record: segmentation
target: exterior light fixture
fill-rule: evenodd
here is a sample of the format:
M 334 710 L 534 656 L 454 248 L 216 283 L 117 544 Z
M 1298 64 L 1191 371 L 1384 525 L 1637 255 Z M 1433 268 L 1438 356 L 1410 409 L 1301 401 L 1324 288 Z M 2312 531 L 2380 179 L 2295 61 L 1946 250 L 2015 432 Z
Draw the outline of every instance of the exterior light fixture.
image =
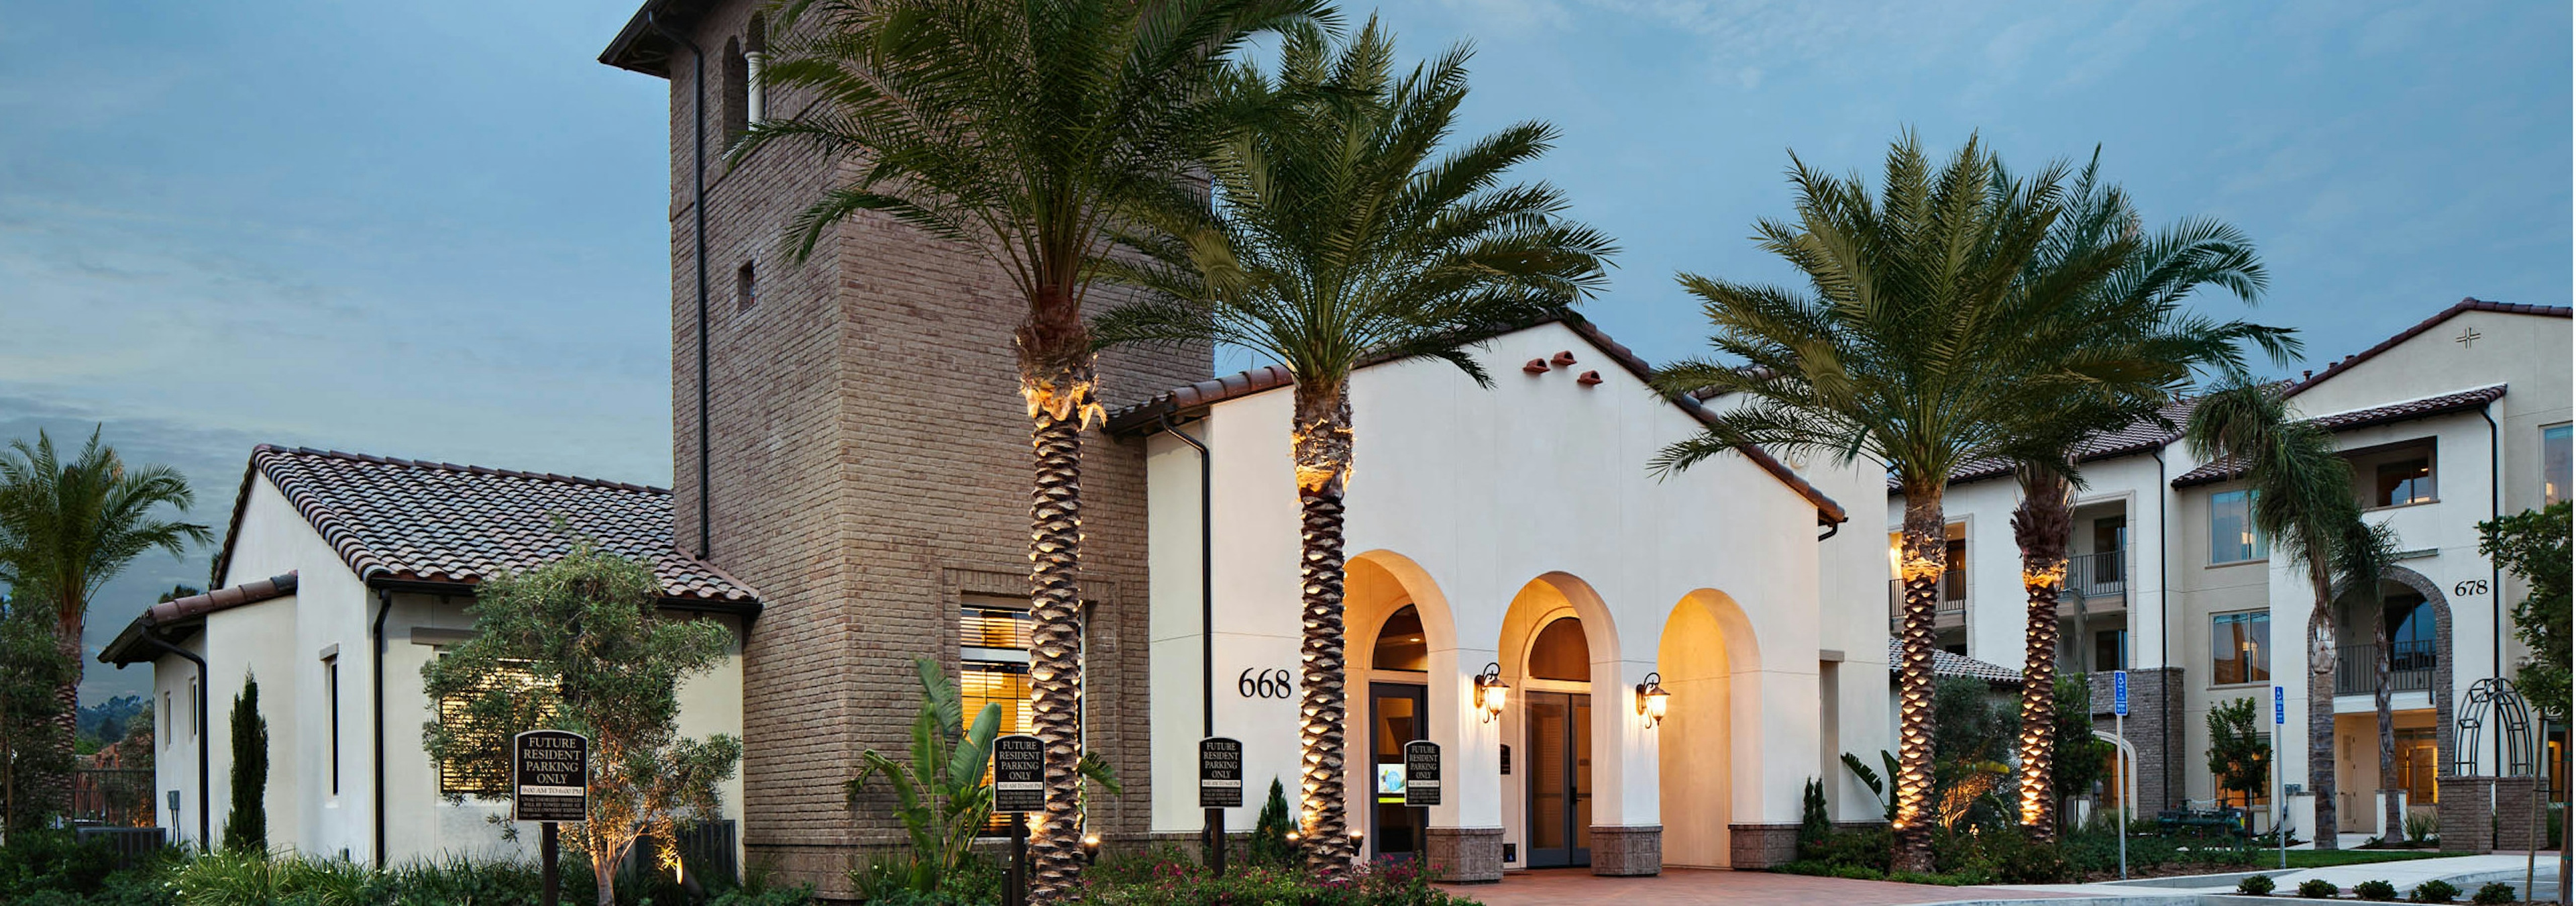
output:
M 1660 673 L 1651 671 L 1635 686 L 1637 711 L 1649 728 L 1658 727 L 1668 712 L 1669 693 L 1660 685 Z
M 1355 827 L 1349 830 L 1349 837 L 1355 850 L 1365 851 L 1363 846 L 1365 839 L 1365 833 L 1363 829 Z
M 1096 834 L 1089 834 L 1082 838 L 1080 846 L 1086 864 L 1096 863 L 1102 843 L 1101 837 Z
M 1501 680 L 1499 662 L 1489 662 L 1488 666 L 1475 678 L 1475 704 L 1484 713 L 1484 722 L 1490 722 L 1499 717 L 1507 707 L 1509 687 Z

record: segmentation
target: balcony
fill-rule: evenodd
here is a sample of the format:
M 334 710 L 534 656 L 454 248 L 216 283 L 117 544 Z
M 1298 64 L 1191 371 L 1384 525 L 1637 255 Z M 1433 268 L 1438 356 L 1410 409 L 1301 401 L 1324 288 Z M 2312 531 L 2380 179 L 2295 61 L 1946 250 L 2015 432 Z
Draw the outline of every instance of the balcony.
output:
M 2392 693 L 2429 691 L 2437 661 L 2435 643 L 2429 640 L 2395 642 L 2390 659 L 2389 685 Z M 2375 695 L 2377 663 L 2380 655 L 2377 644 L 2338 645 L 2335 691 L 2338 695 Z
M 2070 592 L 2081 594 L 2088 599 L 2124 597 L 2126 593 L 2127 567 L 2123 550 L 2110 550 L 2093 554 L 2077 555 L 2070 558 L 2065 588 Z
M 1963 626 L 1967 602 L 1963 594 L 1956 596 L 1947 581 L 1935 586 L 1940 596 L 1936 601 L 1934 626 L 1936 630 L 1955 628 Z M 1903 588 L 1901 580 L 1890 579 L 1889 584 L 1889 624 L 1891 634 L 1902 630 L 1903 606 Z

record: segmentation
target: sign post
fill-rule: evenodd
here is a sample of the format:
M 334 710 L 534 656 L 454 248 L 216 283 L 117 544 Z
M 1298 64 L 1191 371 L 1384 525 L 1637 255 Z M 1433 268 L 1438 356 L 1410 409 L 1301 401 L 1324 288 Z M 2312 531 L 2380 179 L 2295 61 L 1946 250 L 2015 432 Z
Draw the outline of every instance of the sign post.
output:
M 1042 741 L 1034 735 L 1015 734 L 996 738 L 992 748 L 993 792 L 993 810 L 1010 815 L 1011 857 L 1009 876 L 1004 892 L 1005 906 L 1021 906 L 1025 903 L 1028 879 L 1026 813 L 1042 811 L 1044 807 L 1044 770 Z
M 2119 853 L 2121 878 L 2126 881 L 2129 873 L 2126 834 L 2133 806 L 2124 783 L 2136 767 L 2129 763 L 2128 748 L 2125 739 L 2125 717 L 2129 712 L 2129 684 L 2127 670 L 2114 671 L 2113 686 L 2115 733 L 2121 743 L 2120 757 L 2115 760 L 2114 786 L 2121 791 L 2120 805 L 2115 814 L 2119 827 Z
M 1429 807 L 1442 804 L 1441 748 L 1437 743 L 1425 739 L 1406 743 L 1403 749 L 1405 768 L 1404 804 L 1416 810 L 1414 838 L 1417 868 L 1427 863 L 1427 832 L 1429 828 Z
M 2286 779 L 2282 765 L 2281 735 L 2286 723 L 2286 702 L 2284 686 L 2272 685 L 2274 725 L 2272 735 L 2271 765 L 2273 769 L 2274 789 L 2273 803 L 2277 816 L 2274 821 L 2281 868 L 2286 869 L 2286 844 L 2288 833 L 2286 826 L 2286 797 L 2284 789 Z
M 587 758 L 590 741 L 580 734 L 557 730 L 534 730 L 517 733 L 512 740 L 512 820 L 540 822 L 541 902 L 547 906 L 557 906 L 560 900 L 559 849 L 559 823 L 587 821 Z
M 1205 814 L 1207 864 L 1217 877 L 1224 876 L 1227 844 L 1224 809 L 1242 806 L 1242 745 L 1237 739 L 1211 736 L 1203 739 L 1199 747 L 1199 800 Z

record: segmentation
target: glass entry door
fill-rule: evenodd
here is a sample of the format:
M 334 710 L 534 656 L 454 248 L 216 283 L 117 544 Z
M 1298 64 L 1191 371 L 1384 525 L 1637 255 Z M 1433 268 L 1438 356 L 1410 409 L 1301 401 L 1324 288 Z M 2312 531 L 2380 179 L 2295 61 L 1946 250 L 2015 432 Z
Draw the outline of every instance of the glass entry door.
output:
M 1427 738 L 1427 685 L 1379 682 L 1370 684 L 1369 730 L 1371 761 L 1369 788 L 1372 802 L 1368 837 L 1372 857 L 1390 856 L 1410 860 L 1421 844 L 1417 809 L 1405 807 L 1403 745 Z
M 1590 865 L 1591 778 L 1590 697 L 1586 694 L 1534 691 L 1527 693 L 1525 710 L 1528 757 L 1527 817 L 1530 851 L 1526 865 L 1534 868 Z

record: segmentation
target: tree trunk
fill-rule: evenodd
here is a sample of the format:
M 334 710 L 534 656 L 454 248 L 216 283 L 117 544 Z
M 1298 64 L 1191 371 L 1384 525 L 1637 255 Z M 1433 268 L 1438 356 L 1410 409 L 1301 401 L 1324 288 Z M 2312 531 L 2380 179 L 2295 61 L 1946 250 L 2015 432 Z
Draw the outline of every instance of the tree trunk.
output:
M 1080 898 L 1081 832 L 1079 760 L 1081 756 L 1081 630 L 1078 576 L 1081 540 L 1080 497 L 1081 430 L 1100 411 L 1093 397 L 1095 374 L 1087 355 L 1077 365 L 1056 370 L 1048 379 L 1023 379 L 1032 424 L 1035 480 L 1031 506 L 1031 687 L 1034 733 L 1043 743 L 1045 807 L 1030 837 L 1031 900 L 1035 904 L 1067 903 Z
M 67 819 L 71 815 L 72 774 L 77 731 L 79 685 L 84 675 L 81 636 L 84 626 L 76 610 L 58 629 L 57 645 L 66 667 L 65 680 L 55 688 L 58 712 L 53 718 L 55 736 L 45 743 L 55 750 L 53 761 L 56 769 L 47 771 L 39 780 L 40 792 L 34 806 L 36 816 L 61 816 Z
M 1343 548 L 1344 492 L 1352 456 L 1348 396 L 1341 386 L 1311 388 L 1301 382 L 1296 391 L 1292 451 L 1301 510 L 1301 793 L 1306 859 L 1310 869 L 1329 878 L 1348 872 L 1357 856 L 1346 816 L 1345 729 L 1347 703 L 1343 597 L 1345 566 Z
M 2018 797 L 2021 827 L 2032 839 L 2045 842 L 2054 838 L 2056 802 L 2053 787 L 2056 663 L 2059 645 L 2057 601 L 2067 573 L 2072 517 L 2067 481 L 2056 473 L 2025 466 L 2021 476 L 2023 498 L 2010 520 L 2022 559 L 2022 582 L 2026 591 L 2026 647 L 2020 710 Z
M 1932 738 L 1934 624 L 1938 591 L 1946 563 L 1946 537 L 1941 505 L 1941 475 L 1906 483 L 1900 570 L 1904 596 L 1900 642 L 1898 775 L 1893 779 L 1896 803 L 1894 869 L 1927 873 L 1931 870 L 1930 831 L 1935 821 L 1929 796 L 1933 773 Z
M 2391 675 L 2393 653 L 2388 632 L 2385 599 L 2375 579 L 2370 583 L 2374 607 L 2374 638 L 2378 651 L 2374 667 L 2374 699 L 2378 737 L 2379 771 L 2378 793 L 2384 801 L 2381 806 L 2385 825 L 2382 836 L 2383 843 L 2392 842 L 2403 833 L 2404 810 L 2395 789 L 2396 769 L 2396 750 L 2394 738 Z
M 2318 556 L 2311 556 L 2310 576 L 2315 598 L 2308 630 L 2309 657 L 2307 738 L 2308 792 L 2314 804 L 2313 843 L 2317 850 L 2336 850 L 2337 807 L 2334 799 L 2337 790 L 2333 741 L 2333 685 L 2337 652 L 2334 645 L 2334 623 L 2327 570 Z M 2275 803 L 2276 809 L 2287 803 Z

